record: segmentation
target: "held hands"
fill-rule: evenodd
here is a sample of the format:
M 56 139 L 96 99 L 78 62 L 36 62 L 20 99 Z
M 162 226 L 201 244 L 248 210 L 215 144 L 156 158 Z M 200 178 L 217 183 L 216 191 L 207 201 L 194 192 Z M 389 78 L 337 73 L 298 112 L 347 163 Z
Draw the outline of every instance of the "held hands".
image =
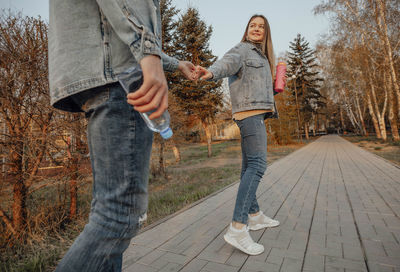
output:
M 196 66 L 195 72 L 192 75 L 192 79 L 193 81 L 197 81 L 200 77 L 200 80 L 204 80 L 211 79 L 213 76 L 214 75 L 205 68 L 201 66 Z
M 161 60 L 158 56 L 150 55 L 143 58 L 140 63 L 143 73 L 143 85 L 136 91 L 127 95 L 127 102 L 135 107 L 133 108 L 140 112 L 146 112 L 157 109 L 148 117 L 151 119 L 159 118 L 168 107 L 168 86 L 162 66 Z M 178 68 L 181 73 L 189 80 L 196 81 L 199 79 L 204 80 L 212 78 L 213 74 L 203 67 L 199 66 L 194 66 L 191 62 L 185 61 L 179 61 Z

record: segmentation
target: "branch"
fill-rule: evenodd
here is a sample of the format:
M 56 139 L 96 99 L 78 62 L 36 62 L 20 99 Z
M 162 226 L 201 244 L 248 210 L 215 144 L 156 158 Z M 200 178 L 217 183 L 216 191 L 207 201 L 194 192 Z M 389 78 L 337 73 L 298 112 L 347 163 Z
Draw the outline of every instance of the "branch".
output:
M 17 232 L 16 232 L 10 219 L 1 208 L 0 210 L 0 218 L 2 219 L 6 226 L 9 231 L 15 236 L 17 235 Z

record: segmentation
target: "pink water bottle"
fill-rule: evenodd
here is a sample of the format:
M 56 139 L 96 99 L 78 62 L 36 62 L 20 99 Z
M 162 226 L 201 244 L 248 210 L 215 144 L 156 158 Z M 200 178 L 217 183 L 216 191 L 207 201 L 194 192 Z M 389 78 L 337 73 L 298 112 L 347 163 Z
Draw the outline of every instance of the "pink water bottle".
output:
M 285 84 L 286 70 L 286 63 L 282 62 L 280 62 L 277 64 L 276 71 L 276 75 L 275 86 L 274 90 L 279 93 L 284 91 Z

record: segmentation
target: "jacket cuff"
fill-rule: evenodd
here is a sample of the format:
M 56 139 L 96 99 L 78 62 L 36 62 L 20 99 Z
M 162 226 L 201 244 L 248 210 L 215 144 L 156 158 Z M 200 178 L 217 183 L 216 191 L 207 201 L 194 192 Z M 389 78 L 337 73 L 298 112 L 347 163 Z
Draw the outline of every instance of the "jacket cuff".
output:
M 221 74 L 218 72 L 219 70 L 217 67 L 213 66 L 212 66 L 207 70 L 213 74 L 213 77 L 210 79 L 208 80 L 214 81 L 219 80 L 221 78 Z
M 161 58 L 162 56 L 161 51 L 161 47 L 160 42 L 153 34 L 143 31 L 141 34 L 141 39 L 139 39 L 135 41 L 130 45 L 130 49 L 131 51 L 138 63 L 146 56 L 149 55 L 156 55 L 160 57 Z
M 173 72 L 177 70 L 179 65 L 179 60 L 173 57 L 169 56 L 163 52 L 162 53 L 162 57 L 163 69 L 166 71 Z

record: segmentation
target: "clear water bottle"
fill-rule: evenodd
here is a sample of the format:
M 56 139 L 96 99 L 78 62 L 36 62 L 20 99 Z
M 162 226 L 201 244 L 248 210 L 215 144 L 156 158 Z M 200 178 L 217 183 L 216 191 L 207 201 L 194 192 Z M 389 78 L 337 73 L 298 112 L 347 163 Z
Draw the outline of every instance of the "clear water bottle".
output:
M 168 139 L 174 134 L 169 126 L 170 122 L 170 116 L 167 110 L 159 117 L 151 120 L 149 117 L 155 110 L 143 113 L 139 112 L 145 122 L 151 131 L 158 132 L 164 139 Z M 140 66 L 133 66 L 124 72 L 119 76 L 119 81 L 122 87 L 123 87 L 127 94 L 138 90 L 143 83 L 143 74 Z

